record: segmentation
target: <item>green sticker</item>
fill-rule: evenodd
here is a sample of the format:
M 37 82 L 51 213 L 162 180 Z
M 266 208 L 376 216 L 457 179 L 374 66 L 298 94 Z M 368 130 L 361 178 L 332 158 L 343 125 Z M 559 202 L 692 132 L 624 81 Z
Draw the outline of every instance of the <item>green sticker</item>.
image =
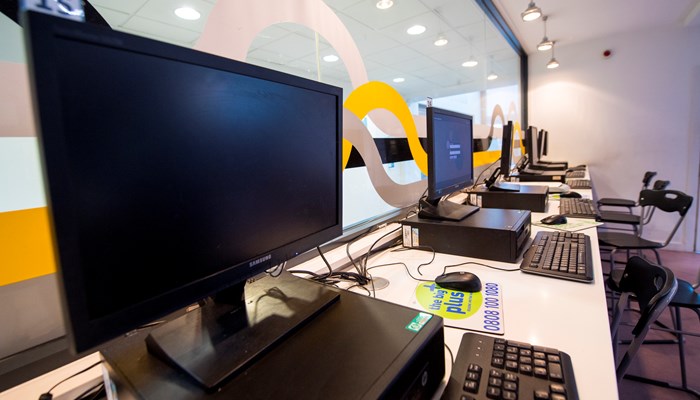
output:
M 427 322 L 432 318 L 431 314 L 420 312 L 405 328 L 416 333 L 420 331 Z
M 441 288 L 433 282 L 422 282 L 416 289 L 416 297 L 419 304 L 427 310 L 446 319 L 464 319 L 476 313 L 481 307 L 483 300 L 482 293 L 478 292 L 470 293 Z

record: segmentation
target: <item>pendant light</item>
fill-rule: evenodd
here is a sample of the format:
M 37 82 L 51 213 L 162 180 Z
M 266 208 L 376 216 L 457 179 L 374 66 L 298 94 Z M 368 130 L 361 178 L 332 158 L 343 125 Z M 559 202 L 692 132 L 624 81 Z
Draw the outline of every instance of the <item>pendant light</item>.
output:
M 558 67 L 559 67 L 559 63 L 556 59 L 554 55 L 554 43 L 553 41 L 551 49 L 552 51 L 552 56 L 551 60 L 547 63 L 546 67 L 549 69 L 554 69 Z
M 473 39 L 470 35 L 469 39 L 470 47 L 470 56 L 468 60 L 462 63 L 462 66 L 465 67 L 472 68 L 478 65 L 478 60 L 474 57 L 473 52 Z
M 553 41 L 549 40 L 547 36 L 547 24 L 546 24 L 548 17 L 543 15 L 542 20 L 543 18 L 544 28 L 544 36 L 541 42 L 537 45 L 537 49 L 540 51 L 545 51 L 551 49 L 553 45 Z
M 528 6 L 528 7 L 525 11 L 521 13 L 522 20 L 526 22 L 533 21 L 539 18 L 542 14 L 541 9 L 535 5 L 534 1 L 531 1 Z

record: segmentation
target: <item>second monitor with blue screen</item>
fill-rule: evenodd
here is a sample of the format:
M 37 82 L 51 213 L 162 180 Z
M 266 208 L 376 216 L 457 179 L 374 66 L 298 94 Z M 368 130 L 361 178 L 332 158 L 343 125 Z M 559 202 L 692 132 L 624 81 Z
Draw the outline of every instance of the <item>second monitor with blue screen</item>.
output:
M 468 115 L 428 106 L 427 112 L 428 170 L 428 195 L 426 200 L 421 202 L 421 210 L 418 215 L 423 218 L 440 219 L 457 221 L 463 219 L 477 211 L 478 207 L 460 204 L 444 200 L 442 198 L 457 191 L 471 186 L 474 180 L 473 171 L 473 128 L 472 117 Z

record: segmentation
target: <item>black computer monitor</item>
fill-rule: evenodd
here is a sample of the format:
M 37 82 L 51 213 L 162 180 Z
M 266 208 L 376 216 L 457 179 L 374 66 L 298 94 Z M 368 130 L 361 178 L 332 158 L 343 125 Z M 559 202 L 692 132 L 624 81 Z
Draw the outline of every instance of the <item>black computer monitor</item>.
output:
M 512 121 L 508 121 L 506 125 L 505 124 L 503 128 L 502 139 L 501 154 L 500 163 L 500 173 L 504 178 L 508 178 L 513 167 L 513 136 L 512 134 L 513 130 L 513 126 Z
M 537 128 L 531 125 L 526 132 L 526 150 L 529 162 L 529 164 L 537 164 L 539 160 L 538 154 L 537 139 Z
M 542 156 L 544 156 L 548 155 L 548 131 L 544 131 L 544 138 L 542 142 L 542 148 L 541 152 Z
M 256 321 L 260 333 L 239 341 L 236 324 L 249 325 L 242 298 L 247 279 L 342 234 L 342 89 L 268 69 L 95 26 L 32 13 L 24 15 L 33 98 L 58 266 L 58 274 L 69 337 L 76 351 L 90 349 L 163 316 L 214 295 L 221 301 L 208 303 L 227 310 L 218 317 L 217 337 L 207 337 L 210 323 L 198 320 L 177 340 L 178 325 L 166 324 L 152 333 L 147 342 L 150 351 L 187 370 L 159 339 L 162 333 L 175 334 L 177 351 L 188 352 L 219 368 L 227 364 L 239 349 L 254 359 L 259 341 L 275 340 L 285 334 L 269 334 L 267 321 Z M 207 389 L 222 383 L 223 377 L 196 377 Z M 220 342 L 228 342 L 227 352 L 219 351 Z
M 426 201 L 421 202 L 419 217 L 449 220 L 461 220 L 479 210 L 477 207 L 442 200 L 443 197 L 472 185 L 474 180 L 473 171 L 473 125 L 472 116 L 434 107 L 427 107 L 428 176 L 428 192 Z
M 494 191 L 511 191 L 516 192 L 520 190 L 520 185 L 512 183 L 508 183 L 501 180 L 497 180 L 499 174 L 505 180 L 509 179 L 511 170 L 514 168 L 513 151 L 513 125 L 512 121 L 508 121 L 503 127 L 500 165 L 496 172 L 489 180 L 488 189 Z
M 545 131 L 542 129 L 538 131 L 537 136 L 537 154 L 539 160 L 543 157 L 544 141 Z

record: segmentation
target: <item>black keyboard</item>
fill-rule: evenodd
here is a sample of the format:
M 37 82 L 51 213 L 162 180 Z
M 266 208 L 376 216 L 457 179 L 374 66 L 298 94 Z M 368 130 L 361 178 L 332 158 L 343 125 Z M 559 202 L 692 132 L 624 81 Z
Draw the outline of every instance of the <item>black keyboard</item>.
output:
M 581 233 L 558 231 L 540 231 L 536 235 L 531 246 L 524 254 L 520 267 L 522 272 L 531 273 L 556 278 L 588 283 L 593 282 L 593 264 L 591 252 L 591 245 L 589 236 Z
M 571 180 L 567 180 L 566 183 L 571 189 L 591 189 L 591 183 L 590 179 L 573 179 Z
M 585 176 L 585 171 L 581 171 L 580 170 L 576 171 L 570 171 L 566 173 L 566 177 L 567 179 L 572 178 L 584 178 Z
M 571 359 L 569 355 L 556 349 L 492 337 L 475 333 L 464 333 L 443 398 L 464 400 L 477 399 L 494 399 L 577 400 L 578 396 Z
M 560 205 L 559 214 L 575 218 L 596 218 L 598 215 L 591 199 L 577 198 L 560 198 Z

